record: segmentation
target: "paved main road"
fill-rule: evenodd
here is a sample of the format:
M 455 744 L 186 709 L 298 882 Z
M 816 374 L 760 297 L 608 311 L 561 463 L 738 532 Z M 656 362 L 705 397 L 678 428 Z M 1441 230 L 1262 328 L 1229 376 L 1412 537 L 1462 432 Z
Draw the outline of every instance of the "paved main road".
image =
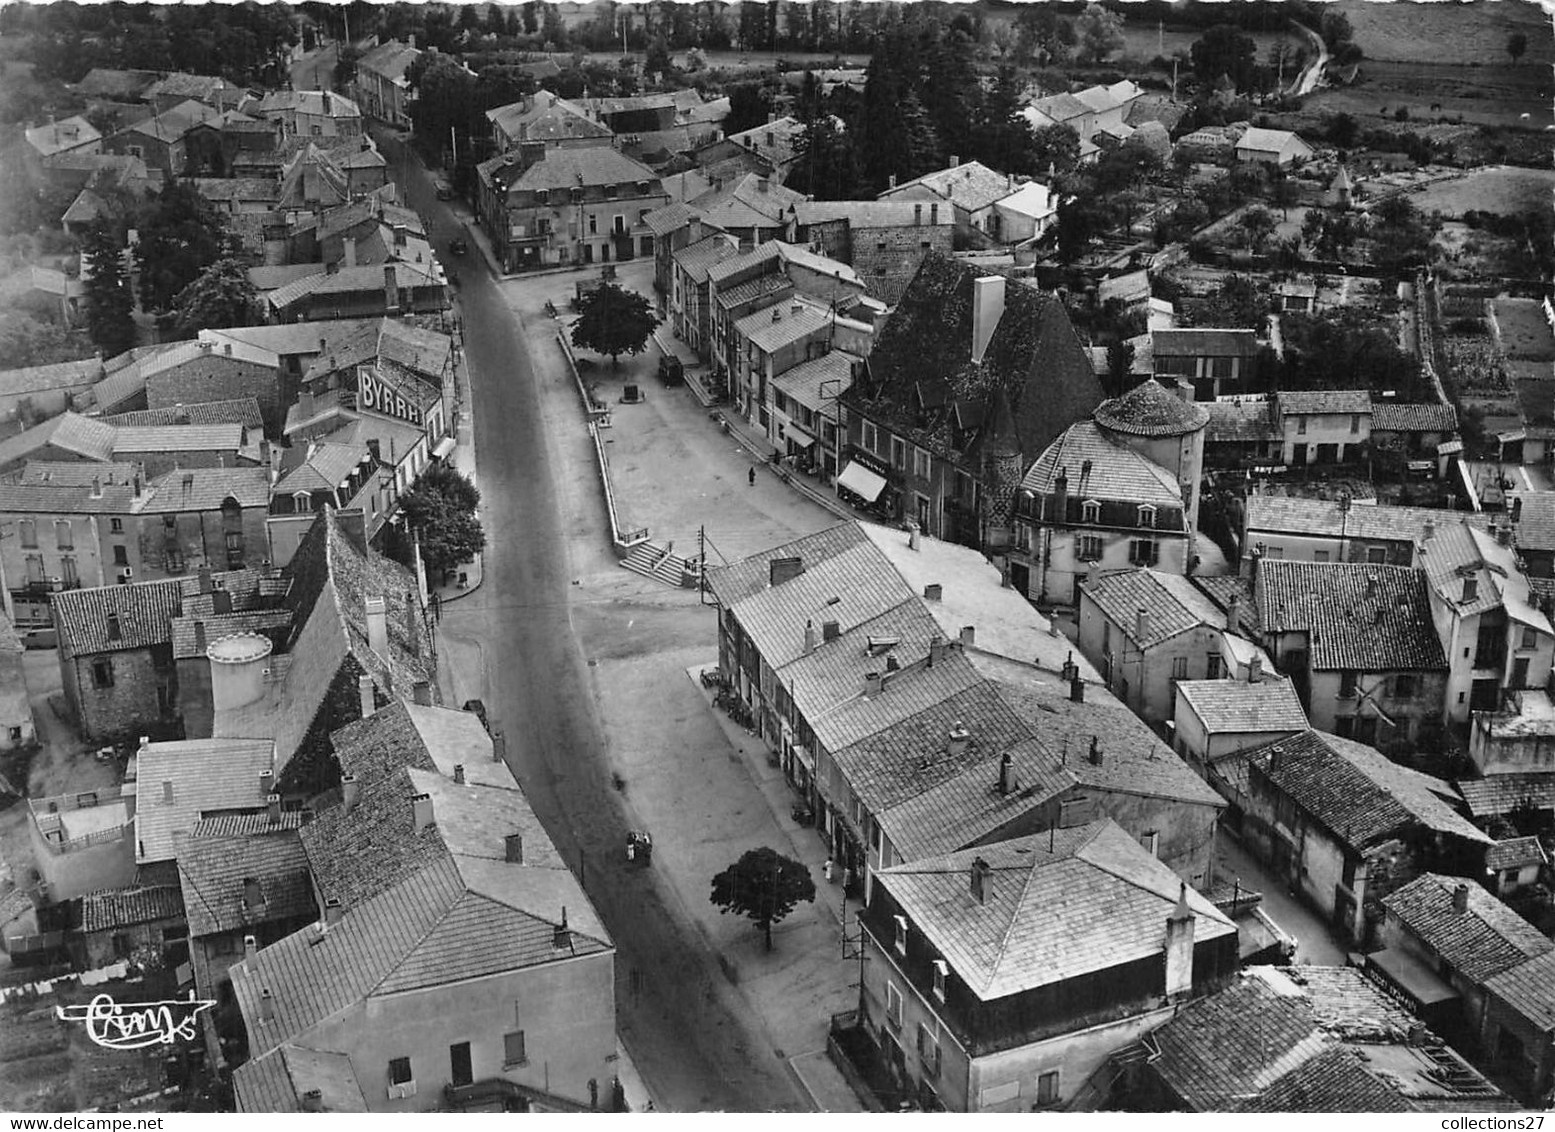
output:
M 462 285 L 458 297 L 471 380 L 483 515 L 489 539 L 482 587 L 444 610 L 443 634 L 471 643 L 484 657 L 488 708 L 508 735 L 508 762 L 551 836 L 568 861 L 581 862 L 582 880 L 617 944 L 617 1029 L 661 1110 L 795 1111 L 812 1108 L 683 909 L 646 875 L 619 867 L 628 827 L 623 799 L 607 768 L 605 745 L 569 612 L 568 530 L 546 436 L 533 359 L 496 284 L 473 254 L 458 265 Z M 392 140 L 383 138 L 383 150 L 410 204 L 426 218 L 436 248 L 444 249 L 459 223 L 448 206 L 435 200 L 428 174 Z

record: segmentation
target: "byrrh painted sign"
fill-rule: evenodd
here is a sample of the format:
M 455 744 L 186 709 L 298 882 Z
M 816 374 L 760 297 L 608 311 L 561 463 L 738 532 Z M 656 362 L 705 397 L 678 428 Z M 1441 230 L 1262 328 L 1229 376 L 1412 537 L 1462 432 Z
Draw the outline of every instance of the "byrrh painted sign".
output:
M 423 412 L 421 408 L 375 376 L 370 369 L 363 368 L 358 371 L 358 408 L 402 420 L 418 426 L 424 425 Z

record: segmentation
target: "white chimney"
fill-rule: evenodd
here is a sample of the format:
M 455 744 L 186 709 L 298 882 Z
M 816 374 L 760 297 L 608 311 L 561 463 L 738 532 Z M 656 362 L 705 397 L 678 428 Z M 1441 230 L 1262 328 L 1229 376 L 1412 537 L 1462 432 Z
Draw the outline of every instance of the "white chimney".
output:
M 804 646 L 803 650 L 805 655 L 812 653 L 817 646 L 817 634 L 812 620 L 807 620 L 804 633 Z
M 430 794 L 423 793 L 415 795 L 411 798 L 415 832 L 419 833 L 434 824 L 433 801 Z
M 865 674 L 865 696 L 879 696 L 883 690 L 883 675 L 879 672 L 870 672 Z
M 383 660 L 389 660 L 389 645 L 387 623 L 387 608 L 385 599 L 379 595 L 365 598 L 364 603 L 369 647 Z
M 346 813 L 352 812 L 358 802 L 360 794 L 360 784 L 354 774 L 344 774 L 341 780 L 343 803 Z
M 970 625 L 961 627 L 959 639 L 963 649 L 975 646 L 975 627 Z
M 921 550 L 921 536 L 918 524 L 914 523 L 909 526 L 909 548 L 915 551 Z
M 244 946 L 244 954 L 245 960 L 250 960 L 254 958 L 257 953 L 257 938 L 253 935 L 245 935 L 243 940 Z
M 972 342 L 972 361 L 980 364 L 1005 308 L 1006 282 L 1005 277 L 996 275 L 974 278 Z
M 454 768 L 453 781 L 457 784 L 466 784 L 466 779 L 464 764 L 456 764 Z
M 1193 961 L 1195 929 L 1195 917 L 1187 901 L 1185 883 L 1181 885 L 1179 901 L 1167 919 L 1165 949 L 1166 978 L 1165 991 L 1169 999 L 1191 992 L 1193 980 Z
M 373 715 L 376 709 L 373 678 L 369 675 L 363 674 L 358 677 L 358 686 L 361 717 L 365 719 Z
M 957 720 L 953 724 L 948 735 L 948 753 L 950 757 L 955 758 L 963 756 L 969 743 L 970 733 L 961 720 Z

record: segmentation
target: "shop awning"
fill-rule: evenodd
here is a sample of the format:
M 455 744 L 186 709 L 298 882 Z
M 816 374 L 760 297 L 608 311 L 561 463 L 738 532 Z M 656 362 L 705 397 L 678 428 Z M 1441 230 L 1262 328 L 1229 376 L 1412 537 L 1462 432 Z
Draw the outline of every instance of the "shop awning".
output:
M 800 428 L 792 424 L 788 424 L 784 428 L 785 437 L 799 449 L 809 448 L 816 443 L 815 438 Z
M 432 455 L 434 459 L 444 459 L 455 449 L 457 442 L 454 437 L 450 436 L 440 440 L 434 449 Z
M 1367 956 L 1367 965 L 1380 973 L 1385 980 L 1420 1007 L 1428 1007 L 1460 997 L 1457 991 L 1411 955 L 1397 948 L 1387 948 Z
M 844 489 L 862 498 L 865 502 L 872 503 L 876 501 L 886 486 L 886 480 L 871 470 L 855 462 L 851 462 L 846 465 L 836 481 L 839 488 Z
M 815 766 L 813 757 L 804 745 L 796 743 L 790 747 L 795 758 L 813 778 L 815 772 Z

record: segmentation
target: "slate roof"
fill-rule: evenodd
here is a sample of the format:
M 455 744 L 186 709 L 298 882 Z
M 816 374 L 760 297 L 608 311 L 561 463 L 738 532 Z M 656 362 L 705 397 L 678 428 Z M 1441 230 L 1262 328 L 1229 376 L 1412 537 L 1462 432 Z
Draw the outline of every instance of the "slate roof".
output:
M 713 265 L 739 255 L 738 245 L 722 234 L 712 234 L 695 243 L 687 245 L 673 254 L 674 262 L 690 279 L 693 284 L 699 285 L 707 280 L 709 270 Z
M 1221 733 L 1304 732 L 1310 727 L 1291 680 L 1266 673 L 1258 683 L 1236 680 L 1179 680 L 1175 685 L 1177 693 L 1202 721 L 1207 732 L 1212 735 Z
M 176 834 L 187 831 L 207 816 L 265 809 L 267 799 L 260 786 L 260 773 L 275 769 L 273 744 L 268 740 L 244 739 L 203 739 L 143 744 L 137 756 L 136 809 L 137 865 L 172 860 L 176 857 Z M 164 785 L 173 782 L 173 802 L 167 803 Z
M 242 425 L 229 422 L 218 424 L 196 425 L 118 426 L 114 444 L 114 454 L 156 452 L 206 452 L 235 451 L 243 446 L 244 430 Z
M 1500 999 L 1544 1032 L 1555 1031 L 1555 951 L 1547 951 L 1540 955 L 1484 980 L 1485 989 Z
M 784 226 L 789 208 L 803 199 L 802 195 L 756 173 L 746 173 L 714 186 L 688 201 L 688 205 L 714 224 L 726 228 Z
M 319 1093 L 317 1112 L 368 1112 L 368 1107 L 348 1055 L 285 1043 L 241 1065 L 233 1076 L 238 1111 L 250 1113 L 304 1112 L 303 1096 L 313 1090 Z
M 508 139 L 545 141 L 592 138 L 608 139 L 614 136 L 608 127 L 589 118 L 583 109 L 563 99 L 553 99 L 545 104 L 517 102 L 486 111 L 486 118 Z
M 1311 415 L 1334 414 L 1368 414 L 1372 412 L 1372 401 L 1368 389 L 1354 390 L 1281 391 L 1277 393 L 1277 400 L 1282 412 L 1289 414 L 1307 414 Z
M 1044 495 L 1053 493 L 1060 472 L 1068 476 L 1070 497 L 1083 500 L 1118 501 L 1182 509 L 1183 501 L 1180 487 L 1172 473 L 1120 441 L 1110 438 L 1093 421 L 1082 421 L 1069 427 L 1043 450 L 1019 484 L 1021 489 Z M 1164 528 L 1165 516 L 1158 516 L 1157 523 Z M 1179 515 L 1178 524 L 1186 521 Z M 1083 471 L 1088 463 L 1091 471 Z
M 1555 943 L 1473 880 L 1426 873 L 1384 897 L 1382 902 L 1389 915 L 1397 918 L 1404 928 L 1439 958 L 1473 982 L 1481 982 L 1555 948 Z M 1468 910 L 1460 913 L 1454 909 L 1454 891 L 1462 884 L 1468 887 Z
M 1372 747 L 1309 729 L 1248 752 L 1244 761 L 1257 768 L 1306 815 L 1326 828 L 1336 840 L 1358 851 L 1417 826 L 1484 846 L 1492 840 L 1464 819 L 1440 797 L 1447 791 L 1446 784 L 1390 762 Z
M 1250 329 L 1232 328 L 1176 328 L 1155 330 L 1151 333 L 1153 357 L 1253 357 L 1258 351 L 1256 332 Z
M 175 837 L 177 859 L 191 936 L 197 938 L 217 933 L 249 931 L 261 924 L 316 914 L 306 856 L 297 830 L 277 827 L 272 831 L 232 837 Z M 245 903 L 245 888 L 250 879 L 259 883 L 260 903 L 251 907 Z
M 126 102 L 137 99 L 146 89 L 160 79 L 157 71 L 92 68 L 75 87 L 78 93 L 91 97 L 111 98 Z
M 1280 152 L 1292 141 L 1300 143 L 1304 148 L 1310 149 L 1295 132 L 1257 127 L 1248 127 L 1235 144 L 1237 149 L 1261 152 Z
M 827 328 L 835 317 L 829 309 L 796 298 L 792 303 L 786 302 L 749 314 L 735 323 L 738 333 L 757 349 L 768 353 L 772 353 Z
M 184 905 L 178 885 L 138 887 L 93 893 L 81 897 L 81 930 L 83 934 L 94 934 L 162 920 L 179 919 L 184 916 Z
M 789 210 L 799 225 L 806 226 L 840 220 L 848 222 L 850 230 L 864 230 L 881 228 L 930 227 L 928 211 L 921 202 L 888 200 L 870 201 L 853 200 L 825 201 L 802 200 L 793 204 Z M 953 218 L 948 214 L 943 217 L 939 226 L 944 227 L 953 224 Z
M 421 50 L 396 40 L 390 40 L 365 51 L 357 62 L 358 69 L 381 75 L 393 82 L 404 80 L 406 70 L 421 54 Z
M 254 430 L 263 429 L 262 413 L 256 398 L 245 398 L 176 405 L 154 409 L 138 410 L 101 417 L 103 423 L 118 426 L 143 427 L 187 425 L 196 426 L 235 423 Z
M 1364 672 L 1399 670 L 1445 671 L 1448 665 L 1435 629 L 1424 573 L 1408 567 L 1351 563 L 1316 563 L 1264 560 L 1259 562 L 1254 585 L 1261 626 L 1265 634 L 1304 633 L 1309 636 L 1309 659 L 1314 671 L 1353 670 Z
M 48 156 L 95 142 L 101 139 L 102 135 L 92 124 L 83 117 L 77 115 L 54 122 L 25 129 L 24 133 L 26 142 L 41 155 Z
M 874 874 L 933 949 L 944 956 L 979 1001 L 987 1002 L 1163 953 L 1164 923 L 1183 896 L 1194 916 L 1196 944 L 1236 933 L 1235 925 L 1206 899 L 1183 885 L 1173 872 L 1108 819 L 1032 837 L 1019 838 L 882 870 Z M 980 904 L 969 891 L 970 867 L 979 856 L 991 867 L 986 899 Z
M 1411 404 L 1385 400 L 1372 402 L 1372 432 L 1455 432 L 1458 428 L 1458 419 L 1455 407 L 1450 404 Z
M 261 465 L 248 467 L 175 469 L 150 482 L 150 495 L 142 503 L 141 510 L 146 513 L 213 511 L 221 509 L 229 498 L 235 500 L 242 508 L 267 507 L 270 494 L 269 471 Z
M 1199 590 L 1185 577 L 1149 569 L 1132 569 L 1106 574 L 1080 581 L 1081 590 L 1109 620 L 1120 626 L 1122 633 L 1141 649 L 1148 649 L 1200 626 L 1224 630 L 1225 619 L 1218 606 Z M 1147 612 L 1142 634 L 1139 612 L 1142 608 Z
M 176 579 L 61 591 L 53 596 L 52 607 L 62 651 L 65 656 L 78 656 L 145 648 L 168 642 L 171 618 L 176 614 L 180 603 L 180 584 Z M 117 638 L 110 635 L 110 615 L 117 615 L 119 629 Z
M 103 375 L 103 364 L 101 358 L 89 358 L 78 361 L 72 361 L 0 371 L 0 395 L 21 395 L 58 389 L 69 389 L 89 385 Z
M 945 457 L 977 463 L 997 442 L 1013 445 L 1025 461 L 1033 460 L 1067 428 L 1086 419 L 1102 400 L 1102 388 L 1060 301 L 1019 284 L 1006 284 L 1004 309 L 980 364 L 971 361 L 974 268 L 933 251 L 926 255 L 871 350 L 868 382 L 858 382 L 844 399 L 851 410 L 883 423 L 905 439 Z M 979 421 L 964 438 L 954 430 L 957 410 L 963 421 Z
M 543 158 L 519 172 L 516 160 L 511 154 L 490 159 L 479 167 L 485 179 L 504 167 L 516 173 L 508 183 L 507 193 L 541 190 L 569 189 L 580 186 L 647 183 L 651 193 L 659 188 L 659 176 L 652 169 L 607 145 L 592 145 L 582 147 L 548 148 Z
M 332 91 L 316 90 L 286 90 L 282 91 L 266 91 L 256 107 L 252 108 L 253 113 L 261 115 L 269 113 L 295 112 L 310 115 L 352 119 L 361 117 L 361 113 L 356 103 Z
M 1429 522 L 1440 528 L 1466 518 L 1465 513 L 1429 508 L 1396 506 L 1387 504 L 1353 503 L 1347 513 L 1337 501 L 1253 493 L 1246 498 L 1246 528 L 1249 532 L 1267 531 L 1384 541 L 1413 542 L 1421 538 L 1424 525 Z
M 256 1057 L 283 1041 L 302 1038 L 312 1027 L 367 998 L 483 977 L 581 955 L 607 953 L 613 948 L 591 905 L 518 789 L 456 784 L 431 771 L 404 769 L 363 789 L 353 810 L 338 805 L 304 828 L 303 840 L 321 892 L 343 899 L 344 913 L 325 933 L 305 929 L 265 949 L 233 972 L 234 988 L 247 1020 Z M 431 796 L 433 822 L 418 832 L 414 826 L 411 798 L 423 794 Z M 505 836 L 523 833 L 523 862 L 505 861 Z M 257 1000 L 263 987 L 273 993 L 274 1022 L 261 1023 Z M 570 945 L 558 949 L 553 940 L 565 906 Z
M 310 296 L 384 291 L 386 265 L 373 264 L 357 267 L 343 267 L 333 273 L 314 273 L 286 284 L 270 292 L 265 298 L 272 308 L 281 310 Z M 417 265 L 396 261 L 391 265 L 398 289 L 442 287 L 443 282 L 436 273 L 435 264 Z

